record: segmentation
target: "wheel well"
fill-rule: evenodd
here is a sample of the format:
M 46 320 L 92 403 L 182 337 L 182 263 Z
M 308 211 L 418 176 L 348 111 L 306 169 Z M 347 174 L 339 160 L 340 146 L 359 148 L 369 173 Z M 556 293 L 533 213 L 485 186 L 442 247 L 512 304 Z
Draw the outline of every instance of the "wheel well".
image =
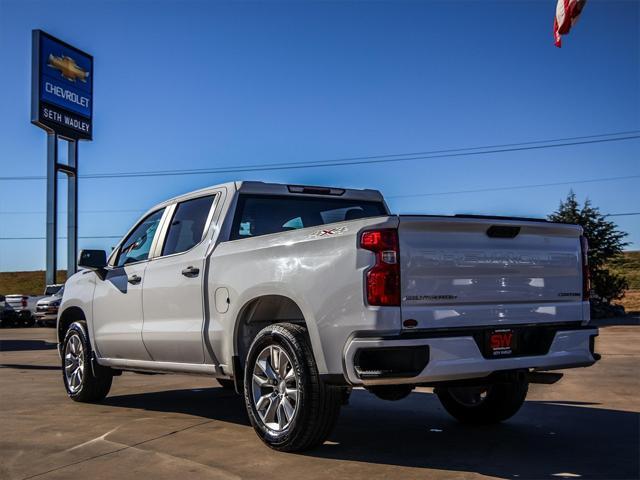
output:
M 74 322 L 82 320 L 86 320 L 84 313 L 79 307 L 68 307 L 62 314 L 58 323 L 58 342 L 61 343 L 70 325 Z
M 244 368 L 245 359 L 251 344 L 258 332 L 268 325 L 276 323 L 286 322 L 305 325 L 304 315 L 296 303 L 288 297 L 277 295 L 266 295 L 252 300 L 243 307 L 236 322 L 235 335 L 235 354 L 238 358 L 241 367 Z

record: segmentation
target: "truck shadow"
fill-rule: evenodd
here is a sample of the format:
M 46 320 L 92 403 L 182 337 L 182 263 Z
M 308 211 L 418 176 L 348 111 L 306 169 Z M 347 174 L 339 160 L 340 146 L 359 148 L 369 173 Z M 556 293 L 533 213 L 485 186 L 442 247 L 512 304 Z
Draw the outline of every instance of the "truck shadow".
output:
M 416 392 L 399 402 L 384 402 L 365 391 L 355 390 L 349 406 L 343 408 L 338 424 L 328 442 L 303 456 L 419 468 L 439 469 L 454 472 L 471 472 L 503 478 L 555 478 L 577 476 L 584 478 L 639 478 L 640 415 L 636 413 L 591 407 L 589 403 L 529 401 L 513 419 L 500 425 L 473 427 L 461 425 L 449 417 L 432 393 Z M 219 388 L 197 390 L 184 390 L 109 397 L 104 401 L 104 405 L 168 412 L 177 412 L 249 426 L 242 399 L 230 392 Z
M 58 348 L 56 342 L 50 342 L 43 340 L 0 340 L 0 352 L 26 351 L 31 350 L 50 350 Z

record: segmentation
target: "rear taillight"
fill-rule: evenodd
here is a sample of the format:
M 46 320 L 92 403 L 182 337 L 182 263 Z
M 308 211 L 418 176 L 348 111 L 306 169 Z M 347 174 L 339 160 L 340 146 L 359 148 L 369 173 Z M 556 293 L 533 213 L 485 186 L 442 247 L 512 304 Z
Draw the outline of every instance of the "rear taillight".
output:
M 28 304 L 27 299 L 26 297 L 22 297 L 21 302 L 22 307 L 25 308 L 26 308 Z
M 582 278 L 582 299 L 585 301 L 589 300 L 591 287 L 590 282 L 590 274 L 588 262 L 588 251 L 589 249 L 588 242 L 585 236 L 581 236 L 580 239 L 581 246 Z
M 376 260 L 374 266 L 366 273 L 366 291 L 368 304 L 376 306 L 400 306 L 400 277 L 398 232 L 394 229 L 381 229 L 362 232 L 360 244 L 361 248 L 374 252 Z

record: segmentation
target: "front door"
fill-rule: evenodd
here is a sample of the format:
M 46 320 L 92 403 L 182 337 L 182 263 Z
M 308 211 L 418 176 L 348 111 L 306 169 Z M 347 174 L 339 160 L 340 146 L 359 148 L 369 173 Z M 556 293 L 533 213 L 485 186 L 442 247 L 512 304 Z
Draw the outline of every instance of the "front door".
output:
M 204 363 L 203 330 L 204 321 L 203 288 L 205 279 L 204 260 L 208 244 L 204 239 L 215 208 L 215 194 L 183 201 L 170 208 L 167 219 L 169 223 L 163 245 L 157 247 L 161 254 L 148 263 L 143 290 L 143 307 L 144 313 L 143 340 L 153 360 L 157 361 L 181 363 Z
M 97 278 L 93 302 L 93 317 L 94 335 L 97 349 L 101 357 L 140 360 L 151 360 L 142 340 L 143 308 L 142 301 L 142 293 L 149 256 L 164 209 L 161 209 L 145 217 L 131 232 L 118 248 L 111 265 L 108 269 L 104 279 Z

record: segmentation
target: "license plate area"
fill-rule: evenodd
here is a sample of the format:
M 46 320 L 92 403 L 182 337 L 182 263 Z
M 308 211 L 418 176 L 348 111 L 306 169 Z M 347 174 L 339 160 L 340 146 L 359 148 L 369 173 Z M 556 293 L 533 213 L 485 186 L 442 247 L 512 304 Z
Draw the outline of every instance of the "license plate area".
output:
M 491 359 L 508 358 L 512 357 L 538 355 L 547 355 L 558 328 L 549 326 L 532 326 L 530 327 L 516 327 L 488 328 L 474 335 L 477 344 L 484 358 Z
M 513 356 L 518 354 L 518 331 L 511 328 L 502 328 L 489 330 L 485 333 L 485 353 L 491 358 L 501 358 Z

